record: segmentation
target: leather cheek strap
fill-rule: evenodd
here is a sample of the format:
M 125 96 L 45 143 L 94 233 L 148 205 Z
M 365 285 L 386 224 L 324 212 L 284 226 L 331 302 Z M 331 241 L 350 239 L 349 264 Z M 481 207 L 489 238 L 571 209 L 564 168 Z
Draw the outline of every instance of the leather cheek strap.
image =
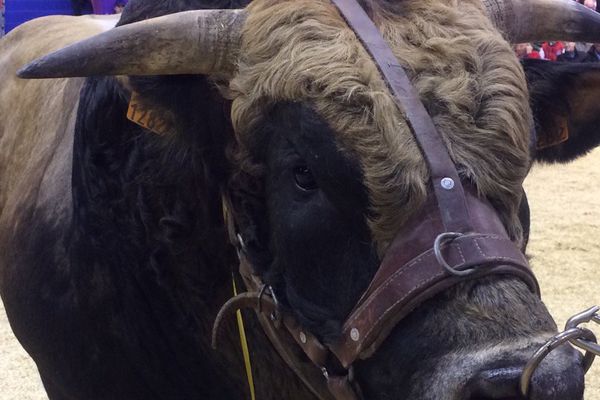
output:
M 329 377 L 327 380 L 329 390 L 336 400 L 362 400 L 363 398 L 358 385 L 352 383 L 347 375 L 346 376 L 336 377 Z

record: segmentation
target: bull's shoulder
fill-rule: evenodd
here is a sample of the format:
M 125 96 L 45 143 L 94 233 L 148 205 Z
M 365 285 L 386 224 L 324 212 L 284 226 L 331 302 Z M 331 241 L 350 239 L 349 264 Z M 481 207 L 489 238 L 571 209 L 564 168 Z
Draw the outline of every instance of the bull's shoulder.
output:
M 83 79 L 75 79 L 25 80 L 17 78 L 16 71 L 32 60 L 69 44 L 89 37 L 112 27 L 116 22 L 116 17 L 85 17 L 53 16 L 33 20 L 18 27 L 0 41 L 0 213 L 5 218 L 11 204 L 15 207 L 26 202 L 34 202 L 34 188 L 38 188 L 42 183 L 55 170 L 67 171 L 69 163 L 68 147 L 72 136 L 79 94 Z M 48 166 L 59 164 L 54 170 Z
M 111 28 L 117 23 L 117 16 L 83 16 L 79 17 L 67 16 L 49 16 L 32 20 L 19 26 L 0 40 L 0 83 L 0 98 L 15 98 L 9 92 L 16 88 L 19 92 L 26 83 L 16 78 L 16 71 L 23 66 L 33 60 L 77 41 L 82 40 Z M 38 86 L 35 84 L 28 84 L 28 86 Z

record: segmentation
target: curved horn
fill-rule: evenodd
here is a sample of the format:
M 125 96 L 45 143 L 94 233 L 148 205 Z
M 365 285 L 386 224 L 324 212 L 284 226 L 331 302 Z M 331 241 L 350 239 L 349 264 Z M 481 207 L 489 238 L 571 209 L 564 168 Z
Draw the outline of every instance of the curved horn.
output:
M 498 29 L 502 31 L 510 42 L 517 43 L 546 40 L 561 40 L 579 42 L 600 42 L 600 14 L 572 0 L 482 0 L 490 18 Z
M 101 75 L 159 75 L 229 73 L 234 71 L 238 54 L 242 27 L 246 17 L 245 10 L 197 10 L 177 13 L 121 26 L 69 46 L 32 62 L 17 72 L 20 78 L 42 78 L 83 77 Z

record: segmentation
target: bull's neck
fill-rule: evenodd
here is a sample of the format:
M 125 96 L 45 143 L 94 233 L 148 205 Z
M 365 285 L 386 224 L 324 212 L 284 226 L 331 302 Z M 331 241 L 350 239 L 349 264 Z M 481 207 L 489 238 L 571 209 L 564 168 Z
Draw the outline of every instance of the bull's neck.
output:
M 235 253 L 229 244 L 222 218 L 220 191 L 223 176 L 210 161 L 201 157 L 206 152 L 201 143 L 180 142 L 155 135 L 127 120 L 128 93 L 112 78 L 88 79 L 82 91 L 74 143 L 73 168 L 73 216 L 69 251 L 74 282 L 81 304 L 104 323 L 125 334 L 143 337 L 149 347 L 161 349 L 161 343 L 171 343 L 169 356 L 183 366 L 184 374 L 193 383 L 199 361 L 224 371 L 221 377 L 226 398 L 247 398 L 247 385 L 237 328 L 233 320 L 224 334 L 222 351 L 214 352 L 210 347 L 212 323 L 220 306 L 232 295 L 231 272 L 236 264 Z M 309 394 L 301 395 L 305 390 L 268 343 L 253 315 L 248 315 L 246 327 L 253 358 L 253 368 L 262 371 L 256 385 L 261 398 L 312 398 Z M 196 121 L 195 134 L 208 134 L 209 125 Z M 281 380 L 282 370 L 290 376 Z M 274 372 L 270 378 L 266 370 Z

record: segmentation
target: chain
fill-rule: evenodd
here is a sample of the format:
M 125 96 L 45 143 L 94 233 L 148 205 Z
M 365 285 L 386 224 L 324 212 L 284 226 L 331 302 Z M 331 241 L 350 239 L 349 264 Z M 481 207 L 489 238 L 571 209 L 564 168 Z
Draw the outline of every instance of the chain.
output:
M 600 347 L 594 335 L 587 328 L 579 328 L 579 325 L 586 323 L 593 322 L 600 325 L 600 306 L 595 306 L 585 311 L 570 318 L 566 324 L 566 329 L 577 328 L 590 332 L 592 337 L 591 341 L 584 336 L 570 340 L 571 344 L 589 353 L 600 356 Z M 589 366 L 586 371 L 589 369 Z

